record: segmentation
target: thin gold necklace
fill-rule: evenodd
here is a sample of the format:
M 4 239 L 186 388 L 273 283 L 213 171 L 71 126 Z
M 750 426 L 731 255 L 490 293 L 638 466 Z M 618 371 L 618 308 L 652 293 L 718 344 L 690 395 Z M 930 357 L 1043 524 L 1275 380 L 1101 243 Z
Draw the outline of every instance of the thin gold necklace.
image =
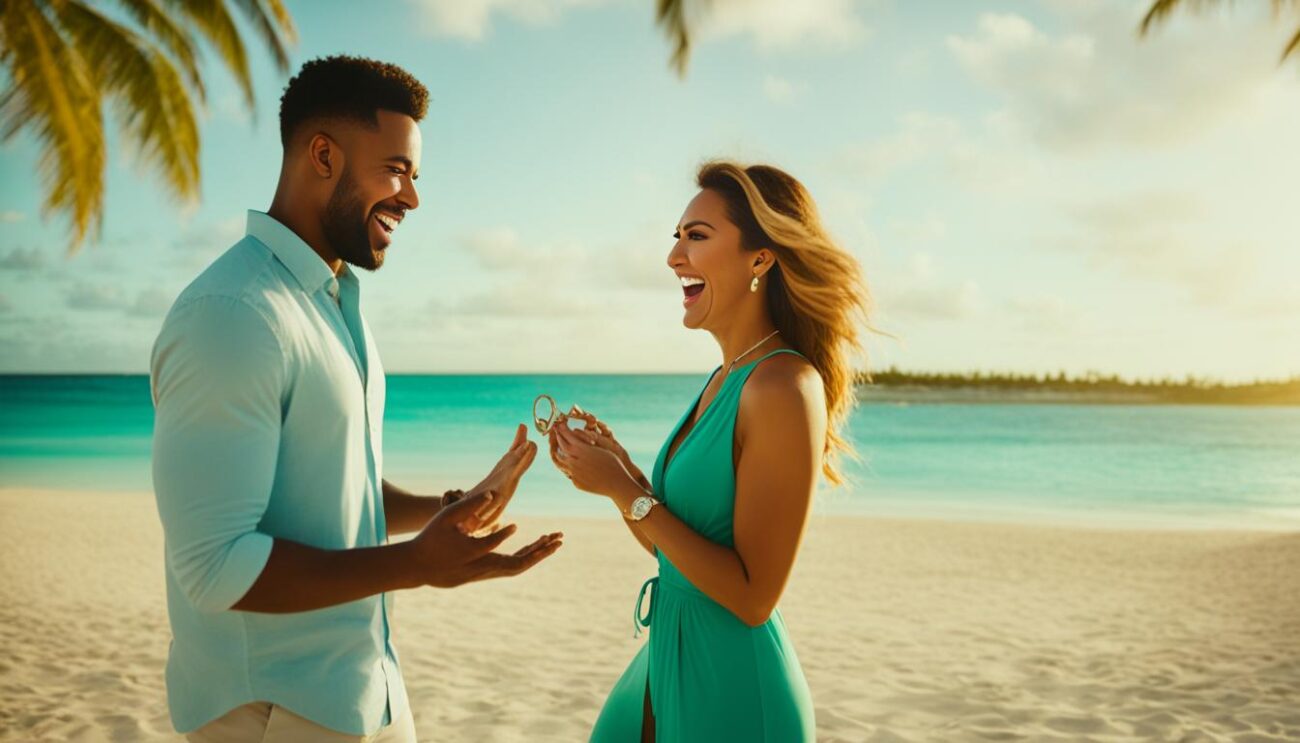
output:
M 771 333 L 732 360 L 728 366 L 727 373 L 729 375 L 736 362 L 750 353 L 759 347 L 768 340 L 779 333 L 779 330 L 775 330 Z

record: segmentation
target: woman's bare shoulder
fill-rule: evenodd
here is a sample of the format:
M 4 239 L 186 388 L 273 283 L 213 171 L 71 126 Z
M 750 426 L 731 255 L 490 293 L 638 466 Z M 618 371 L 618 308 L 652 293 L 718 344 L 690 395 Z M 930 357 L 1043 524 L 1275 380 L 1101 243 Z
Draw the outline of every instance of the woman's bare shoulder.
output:
M 740 404 L 751 412 L 762 412 L 761 418 L 768 423 L 775 417 L 777 423 L 790 416 L 806 417 L 811 414 L 821 418 L 825 415 L 825 396 L 822 378 L 814 365 L 801 355 L 784 353 L 774 355 L 758 364 L 751 373 L 742 392 Z

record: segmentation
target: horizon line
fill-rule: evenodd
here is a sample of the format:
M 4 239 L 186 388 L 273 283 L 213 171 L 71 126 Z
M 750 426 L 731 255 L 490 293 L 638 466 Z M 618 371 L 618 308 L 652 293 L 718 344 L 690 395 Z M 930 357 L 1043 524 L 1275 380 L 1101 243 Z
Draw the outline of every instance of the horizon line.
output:
M 966 377 L 983 376 L 985 382 L 989 376 L 1044 377 L 1039 383 L 1048 384 L 1058 380 L 1052 378 L 1064 371 L 1066 381 L 1085 382 L 1091 378 L 1137 385 L 1156 383 L 1163 381 L 1185 384 L 1189 381 L 1231 386 L 1241 386 L 1267 384 L 1286 384 L 1300 382 L 1300 369 L 1281 376 L 1261 376 L 1239 381 L 1229 381 L 1224 377 L 1186 372 L 1179 374 L 1151 375 L 1131 375 L 1093 370 L 1069 372 L 1059 369 L 1050 372 L 974 369 L 944 371 L 917 369 L 903 369 L 893 365 L 868 371 L 856 370 L 854 376 L 885 374 L 911 376 Z M 702 369 L 694 371 L 393 371 L 385 370 L 385 377 L 499 376 L 695 376 L 709 373 L 710 370 Z M 0 377 L 150 377 L 148 371 L 0 371 Z

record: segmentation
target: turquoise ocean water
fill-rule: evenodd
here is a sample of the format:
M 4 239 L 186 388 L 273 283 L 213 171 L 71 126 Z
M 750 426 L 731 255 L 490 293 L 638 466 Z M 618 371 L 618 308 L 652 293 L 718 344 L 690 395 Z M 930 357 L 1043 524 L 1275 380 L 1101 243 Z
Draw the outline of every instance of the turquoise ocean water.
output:
M 864 460 L 847 466 L 854 486 L 820 491 L 816 507 L 820 513 L 1154 527 L 1253 527 L 1300 530 L 1300 407 L 1072 405 L 1066 404 L 899 404 L 872 402 L 858 406 L 848 429 Z M 702 375 L 540 375 L 390 376 L 385 431 L 386 478 L 418 492 L 470 486 L 482 477 L 509 444 L 515 424 L 528 420 L 535 395 L 549 392 L 565 409 L 575 401 L 604 418 L 647 472 L 660 446 L 707 379 Z M 0 486 L 114 491 L 149 490 L 152 413 L 147 376 L 1 376 L 0 381 Z M 605 500 L 575 491 L 542 455 L 525 476 L 513 508 L 520 514 L 612 514 Z

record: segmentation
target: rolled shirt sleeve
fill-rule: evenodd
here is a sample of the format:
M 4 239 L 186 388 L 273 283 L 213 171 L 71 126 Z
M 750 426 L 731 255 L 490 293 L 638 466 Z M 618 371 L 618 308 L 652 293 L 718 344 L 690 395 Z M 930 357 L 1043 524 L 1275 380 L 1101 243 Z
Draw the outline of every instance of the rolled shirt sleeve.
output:
M 226 611 L 247 593 L 266 565 L 274 539 L 258 530 L 275 482 L 286 378 L 285 357 L 273 328 L 257 310 L 235 296 L 201 296 L 178 305 L 170 313 L 154 347 L 151 362 L 151 385 L 155 411 L 153 446 L 153 483 L 166 543 L 166 557 L 185 596 L 202 612 Z

